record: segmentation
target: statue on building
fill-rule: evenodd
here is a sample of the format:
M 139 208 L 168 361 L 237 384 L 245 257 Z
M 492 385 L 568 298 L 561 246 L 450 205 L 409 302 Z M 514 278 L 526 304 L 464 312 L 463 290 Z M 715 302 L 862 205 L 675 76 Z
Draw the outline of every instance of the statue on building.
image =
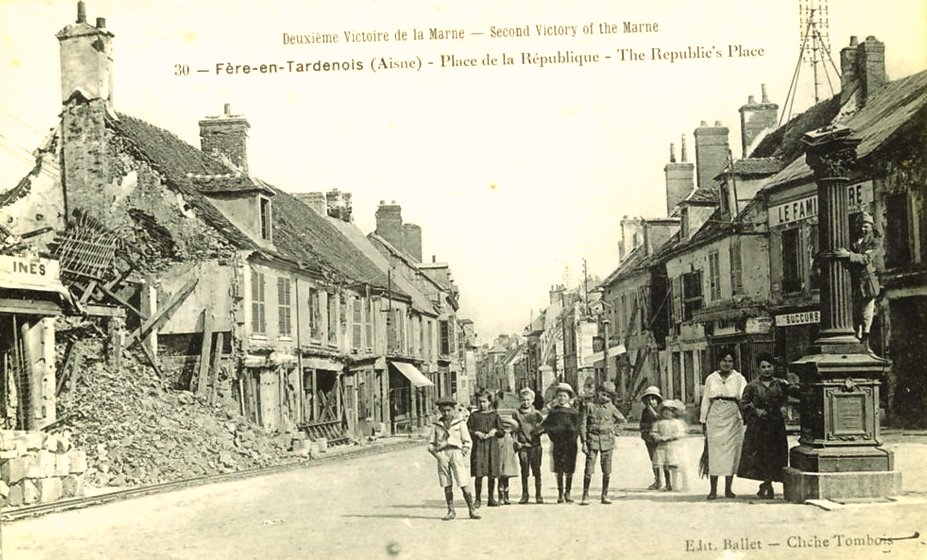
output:
M 880 249 L 876 236 L 873 218 L 869 213 L 862 212 L 855 221 L 855 229 L 849 249 L 841 248 L 835 251 L 837 256 L 844 260 L 851 274 L 853 302 L 853 318 L 856 335 L 871 353 L 869 343 L 870 330 L 876 311 L 876 300 L 880 291 L 879 279 L 876 273 L 877 262 L 880 256 Z

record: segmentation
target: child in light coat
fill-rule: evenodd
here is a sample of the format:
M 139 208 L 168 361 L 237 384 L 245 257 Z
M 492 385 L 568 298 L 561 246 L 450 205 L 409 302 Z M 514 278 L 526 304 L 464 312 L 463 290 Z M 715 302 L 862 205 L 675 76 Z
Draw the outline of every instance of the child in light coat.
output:
M 510 505 L 509 484 L 510 478 L 519 476 L 519 459 L 517 454 L 518 446 L 513 432 L 518 429 L 518 422 L 513 418 L 507 418 L 503 420 L 503 433 L 502 437 L 497 439 L 499 447 L 500 465 L 498 493 L 500 505 Z
M 665 482 L 664 491 L 680 490 L 679 481 L 679 474 L 685 459 L 685 451 L 682 439 L 687 433 L 687 425 L 680 417 L 685 413 L 685 405 L 680 401 L 670 399 L 663 402 L 660 411 L 661 419 L 654 423 L 652 430 L 652 438 L 657 444 L 654 454 L 653 461 L 653 469 L 662 469 Z
M 470 460 L 469 455 L 472 445 L 472 440 L 466 422 L 456 414 L 457 403 L 451 398 L 441 398 L 436 402 L 442 417 L 433 423 L 427 450 L 436 458 L 439 482 L 444 489 L 448 510 L 443 520 L 453 520 L 456 516 L 454 505 L 453 488 L 455 484 L 460 487 L 468 507 L 470 518 L 479 520 L 480 516 L 476 511 L 469 489 L 470 471 Z

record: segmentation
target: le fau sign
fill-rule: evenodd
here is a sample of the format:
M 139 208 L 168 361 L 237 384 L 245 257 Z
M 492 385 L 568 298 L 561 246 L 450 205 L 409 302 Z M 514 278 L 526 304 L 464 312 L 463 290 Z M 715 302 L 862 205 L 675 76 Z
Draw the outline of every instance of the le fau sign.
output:
M 768 220 L 770 228 L 791 223 L 817 216 L 818 210 L 817 194 L 773 206 L 768 209 Z M 872 181 L 848 185 L 848 207 L 850 212 L 856 212 L 867 209 L 872 201 Z

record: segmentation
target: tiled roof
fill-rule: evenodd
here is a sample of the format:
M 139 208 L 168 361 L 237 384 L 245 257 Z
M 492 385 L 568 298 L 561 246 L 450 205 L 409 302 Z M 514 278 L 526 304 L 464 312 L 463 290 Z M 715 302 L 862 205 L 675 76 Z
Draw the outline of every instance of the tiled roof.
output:
M 737 176 L 766 175 L 771 175 L 780 171 L 785 165 L 781 160 L 776 157 L 749 157 L 734 162 L 733 171 Z M 731 167 L 729 164 L 725 169 L 716 175 L 714 179 L 719 179 L 724 177 L 731 173 Z
M 857 149 L 857 159 L 863 159 L 891 140 L 893 136 L 927 107 L 927 70 L 919 73 L 887 83 L 870 98 L 865 106 L 841 124 L 854 130 L 854 136 L 862 140 Z M 813 175 L 804 158 L 804 146 L 800 150 L 788 166 L 771 179 L 766 188 L 770 188 L 810 177 Z M 806 132 L 828 124 L 826 121 L 819 126 L 807 129 Z
M 804 153 L 804 147 L 802 143 L 802 136 L 807 132 L 824 126 L 831 122 L 838 114 L 840 110 L 840 98 L 839 94 L 829 99 L 818 103 L 802 113 L 792 118 L 789 122 L 773 131 L 763 138 L 750 155 L 750 158 L 775 157 L 784 162 L 790 162 Z
M 686 198 L 683 202 L 685 203 L 706 204 L 717 204 L 719 200 L 719 191 L 717 187 L 711 186 L 709 187 L 700 187 L 693 190 Z
M 195 188 L 201 192 L 211 194 L 222 194 L 227 193 L 236 195 L 248 192 L 262 192 L 270 195 L 274 194 L 272 190 L 259 181 L 241 173 L 230 173 L 215 175 L 202 175 L 189 173 L 188 176 Z
M 229 168 L 188 144 L 173 134 L 129 115 L 119 114 L 118 120 L 107 118 L 107 123 L 116 133 L 129 140 L 143 157 L 157 170 L 163 174 L 171 186 L 182 194 L 187 202 L 194 207 L 200 216 L 232 243 L 242 249 L 260 249 L 257 243 L 228 220 L 198 189 L 194 188 L 188 174 L 219 175 L 229 173 Z

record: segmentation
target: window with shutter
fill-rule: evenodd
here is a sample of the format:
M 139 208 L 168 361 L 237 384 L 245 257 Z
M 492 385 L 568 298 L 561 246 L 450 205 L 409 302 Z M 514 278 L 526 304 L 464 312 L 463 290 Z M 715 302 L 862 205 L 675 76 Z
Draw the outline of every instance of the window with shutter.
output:
M 288 337 L 292 335 L 291 318 L 291 284 L 289 278 L 277 278 L 277 285 L 278 317 L 278 332 L 280 337 Z
M 352 348 L 359 351 L 362 347 L 362 336 L 363 326 L 362 305 L 361 298 L 355 296 L 352 300 Z
M 740 295 L 743 291 L 742 259 L 741 256 L 741 247 L 739 239 L 733 237 L 730 247 L 730 255 L 731 279 L 732 295 Z
M 252 333 L 261 335 L 266 334 L 265 301 L 265 296 L 264 275 L 256 270 L 252 268 L 251 282 L 252 316 L 251 321 Z

